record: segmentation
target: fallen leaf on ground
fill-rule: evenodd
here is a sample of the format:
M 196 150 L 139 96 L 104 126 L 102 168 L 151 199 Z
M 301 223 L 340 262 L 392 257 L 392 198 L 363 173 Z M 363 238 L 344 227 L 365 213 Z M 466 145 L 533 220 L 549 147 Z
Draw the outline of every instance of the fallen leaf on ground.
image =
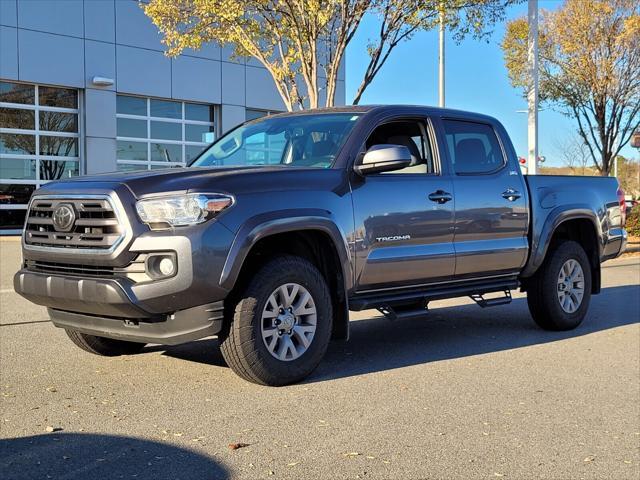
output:
M 290 466 L 290 467 L 298 465 L 301 462 L 292 462 L 286 465 L 289 466 Z
M 228 445 L 228 448 L 232 450 L 236 450 L 242 448 L 250 446 L 250 444 L 237 442 L 239 443 L 232 443 Z
M 591 455 L 589 456 L 587 456 L 584 460 L 584 462 L 591 462 L 595 460 L 595 456 Z

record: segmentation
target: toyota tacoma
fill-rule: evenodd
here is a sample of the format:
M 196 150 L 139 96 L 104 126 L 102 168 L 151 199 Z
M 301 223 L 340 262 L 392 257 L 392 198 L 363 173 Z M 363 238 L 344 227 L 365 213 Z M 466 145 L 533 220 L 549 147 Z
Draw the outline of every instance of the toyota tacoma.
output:
M 356 106 L 276 115 L 242 124 L 219 138 L 187 167 L 88 176 L 45 184 L 30 200 L 23 235 L 23 266 L 14 279 L 15 290 L 30 301 L 46 306 L 53 324 L 64 329 L 77 346 L 96 355 L 135 354 L 147 343 L 171 345 L 217 335 L 224 360 L 243 379 L 265 385 L 285 385 L 302 380 L 319 364 L 331 339 L 349 338 L 349 311 L 377 309 L 391 319 L 425 315 L 430 300 L 470 295 L 482 308 L 510 302 L 512 289 L 525 291 L 533 321 L 546 330 L 568 330 L 579 325 L 587 312 L 591 295 L 601 291 L 601 262 L 619 255 L 625 246 L 624 201 L 615 178 L 522 175 L 513 145 L 501 123 L 482 114 L 417 106 Z

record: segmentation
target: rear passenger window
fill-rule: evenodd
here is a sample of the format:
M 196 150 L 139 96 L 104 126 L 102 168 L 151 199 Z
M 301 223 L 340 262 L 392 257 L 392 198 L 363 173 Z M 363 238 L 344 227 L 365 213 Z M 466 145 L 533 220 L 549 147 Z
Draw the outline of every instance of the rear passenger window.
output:
M 452 162 L 455 173 L 460 174 L 479 174 L 492 172 L 500 168 L 504 163 L 503 153 L 493 128 L 489 125 L 478 123 L 453 120 L 444 120 L 443 122 L 448 152 Z

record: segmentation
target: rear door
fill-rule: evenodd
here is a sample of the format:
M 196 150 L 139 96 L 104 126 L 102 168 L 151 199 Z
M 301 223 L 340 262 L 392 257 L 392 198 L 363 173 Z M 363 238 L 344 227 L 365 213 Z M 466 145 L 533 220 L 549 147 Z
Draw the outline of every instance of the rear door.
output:
M 395 144 L 407 146 L 413 156 L 412 165 L 402 170 L 359 177 L 352 180 L 352 194 L 355 222 L 356 288 L 360 291 L 401 287 L 452 279 L 454 271 L 453 227 L 454 215 L 453 186 L 449 174 L 441 168 L 434 146 L 436 141 L 433 129 L 425 118 L 415 119 L 399 119 L 384 123 L 375 128 L 362 148 L 362 152 L 376 144 Z
M 518 273 L 525 263 L 528 249 L 528 214 L 526 186 L 520 172 L 508 162 L 505 147 L 493 125 L 486 123 L 456 119 L 441 119 L 449 162 L 452 167 L 456 211 L 454 241 L 456 256 L 455 279 Z

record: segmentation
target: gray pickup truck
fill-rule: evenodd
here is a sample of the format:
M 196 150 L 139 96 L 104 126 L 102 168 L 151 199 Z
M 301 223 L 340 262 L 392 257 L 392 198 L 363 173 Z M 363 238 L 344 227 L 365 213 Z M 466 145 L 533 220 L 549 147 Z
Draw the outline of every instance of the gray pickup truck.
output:
M 146 343 L 174 344 L 217 335 L 225 361 L 242 379 L 266 385 L 284 385 L 304 379 L 319 364 L 331 339 L 349 338 L 349 310 L 377 309 L 391 319 L 425 315 L 430 300 L 470 295 L 482 308 L 509 302 L 513 288 L 527 292 L 529 309 L 536 323 L 547 330 L 564 330 L 578 327 L 587 311 L 591 295 L 601 291 L 601 262 L 617 256 L 625 247 L 624 209 L 616 179 L 554 176 L 522 176 L 512 143 L 501 124 L 492 117 L 460 111 L 410 106 L 361 106 L 283 114 L 248 122 L 220 137 L 187 168 L 106 174 L 48 183 L 31 198 L 23 235 L 23 266 L 14 279 L 15 290 L 26 298 L 48 308 L 53 324 L 64 329 L 76 345 L 99 356 L 138 353 Z

